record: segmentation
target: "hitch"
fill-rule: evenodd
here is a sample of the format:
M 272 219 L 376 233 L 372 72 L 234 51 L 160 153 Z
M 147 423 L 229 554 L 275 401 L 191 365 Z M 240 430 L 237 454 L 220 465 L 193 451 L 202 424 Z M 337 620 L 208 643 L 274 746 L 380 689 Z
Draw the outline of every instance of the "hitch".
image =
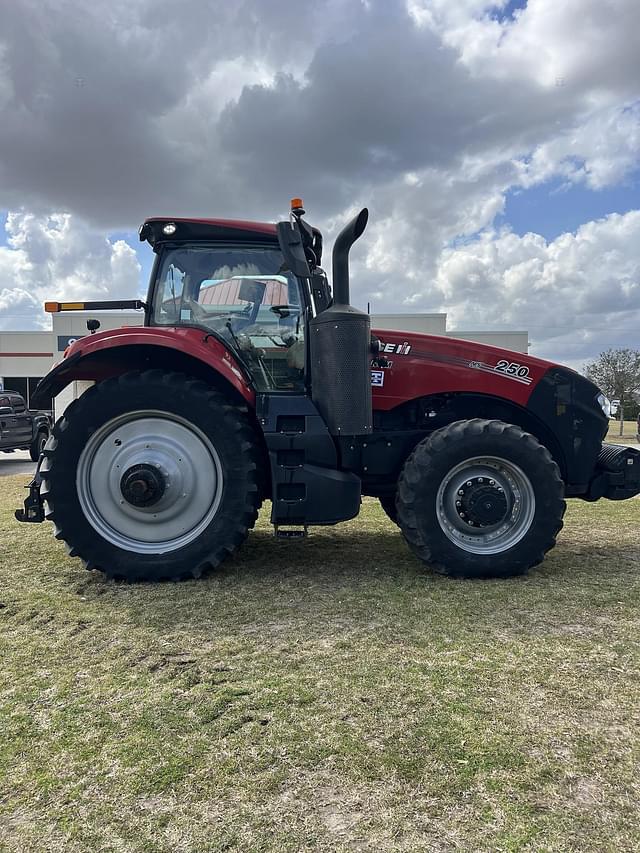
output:
M 33 479 L 25 488 L 29 489 L 29 495 L 24 501 L 24 508 L 15 510 L 14 514 L 17 521 L 24 522 L 40 523 L 45 521 L 45 516 L 43 503 L 43 499 L 40 493 L 42 478 L 40 472 L 40 466 L 43 458 L 41 454 Z

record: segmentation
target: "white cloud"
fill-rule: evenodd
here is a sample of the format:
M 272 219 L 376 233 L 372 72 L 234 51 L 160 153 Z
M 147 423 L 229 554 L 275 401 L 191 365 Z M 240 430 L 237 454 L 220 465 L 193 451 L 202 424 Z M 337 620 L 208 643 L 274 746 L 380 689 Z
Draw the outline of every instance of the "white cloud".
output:
M 516 87 L 525 79 L 548 89 L 560 88 L 574 96 L 589 91 L 591 100 L 597 98 L 603 103 L 608 97 L 633 96 L 637 95 L 637 54 L 636 35 L 640 26 L 640 6 L 632 0 L 530 0 L 510 18 L 499 21 L 492 13 L 506 5 L 506 1 L 468 0 L 452 3 L 447 0 L 410 0 L 408 6 L 414 18 L 421 26 L 430 28 L 441 36 L 444 42 L 459 51 L 461 60 L 475 76 L 510 79 Z
M 135 298 L 138 292 L 140 268 L 135 251 L 123 240 L 111 241 L 68 214 L 56 214 L 49 216 L 37 216 L 23 212 L 11 212 L 7 219 L 8 246 L 0 247 L 0 328 L 22 329 L 48 327 L 42 304 L 47 300 L 63 300 Z
M 507 0 L 328 0 L 291 7 L 288 1 L 115 0 L 98 9 L 76 0 L 24 0 L 7 6 L 0 36 L 0 209 L 26 209 L 10 221 L 10 246 L 0 250 L 2 322 L 24 327 L 24 316 L 46 296 L 131 295 L 137 266 L 131 248 L 102 238 L 100 232 L 135 228 L 147 214 L 208 215 L 273 219 L 285 213 L 288 198 L 303 195 L 311 221 L 323 228 L 329 242 L 348 211 L 366 203 L 371 209 L 371 227 L 354 252 L 354 292 L 359 305 L 372 301 L 374 310 L 435 310 L 451 298 L 453 315 L 465 325 L 491 321 L 529 325 L 519 308 L 543 289 L 575 336 L 590 336 L 569 294 L 570 281 L 595 297 L 606 274 L 602 260 L 616 232 L 596 222 L 600 256 L 590 259 L 599 274 L 569 273 L 568 255 L 584 256 L 588 226 L 565 243 L 492 232 L 495 216 L 504 210 L 506 192 L 558 178 L 594 190 L 624 182 L 639 165 L 640 116 L 637 56 L 640 4 L 634 0 L 531 0 L 511 18 L 495 19 Z M 492 311 L 483 313 L 475 303 L 474 284 L 492 285 Z M 618 259 L 631 251 L 618 249 L 612 274 L 622 273 Z M 627 300 L 633 287 L 626 279 L 619 292 Z
M 640 102 L 624 107 L 616 106 L 601 110 L 538 146 L 527 160 L 518 162 L 520 174 L 517 183 L 526 188 L 559 176 L 569 184 L 583 183 L 593 190 L 597 190 L 620 183 L 638 166 L 640 147 Z
M 335 0 L 301 5 L 292 17 L 288 3 L 245 0 L 242 4 L 132 0 L 116 0 L 97 11 L 76 0 L 64 2 L 24 0 L 7 8 L 0 37 L 0 99 L 4 106 L 0 134 L 0 209 L 67 210 L 106 228 L 136 227 L 146 214 L 171 210 L 173 215 L 209 213 L 273 217 L 291 194 L 305 193 L 321 216 L 336 216 L 359 195 L 395 185 L 400 175 L 438 169 L 444 183 L 471 160 L 529 163 L 533 154 L 536 168 L 521 168 L 522 180 L 533 181 L 549 173 L 574 174 L 598 187 L 633 167 L 638 115 L 622 113 L 637 93 L 636 38 L 637 0 L 532 0 L 512 21 L 495 21 L 488 12 L 504 3 L 481 0 L 411 0 L 409 15 L 406 0 Z M 583 174 L 567 165 L 571 155 L 590 160 Z M 604 139 L 606 150 L 584 141 Z
M 487 230 L 466 245 L 444 250 L 439 257 L 433 291 L 426 290 L 418 307 L 439 307 L 448 311 L 450 326 L 486 328 L 509 327 L 529 330 L 534 352 L 579 366 L 589 357 L 609 347 L 624 346 L 640 348 L 640 209 L 623 215 L 613 214 L 603 219 L 585 224 L 574 233 L 564 233 L 549 243 L 539 235 L 529 233 L 521 237 L 507 231 L 498 232 Z

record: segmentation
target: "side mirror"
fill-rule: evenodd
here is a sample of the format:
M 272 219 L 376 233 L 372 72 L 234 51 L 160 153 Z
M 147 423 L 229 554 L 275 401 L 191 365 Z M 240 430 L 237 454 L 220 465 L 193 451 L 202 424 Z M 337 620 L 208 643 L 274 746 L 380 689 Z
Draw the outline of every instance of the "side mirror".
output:
M 310 273 L 299 228 L 297 223 L 288 221 L 278 222 L 276 228 L 281 250 L 287 266 L 294 275 L 304 278 L 308 278 Z
M 14 413 L 12 408 L 11 407 L 3 406 L 4 407 L 0 407 L 0 416 L 4 416 L 13 415 Z

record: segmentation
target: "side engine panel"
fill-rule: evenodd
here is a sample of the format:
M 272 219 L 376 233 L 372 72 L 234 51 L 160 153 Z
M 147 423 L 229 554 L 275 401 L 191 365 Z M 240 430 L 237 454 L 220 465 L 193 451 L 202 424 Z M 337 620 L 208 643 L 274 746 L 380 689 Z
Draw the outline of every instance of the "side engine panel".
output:
M 477 343 L 445 337 L 385 330 L 374 332 L 381 340 L 380 354 L 372 359 L 371 370 L 374 410 L 389 410 L 408 400 L 443 393 L 480 393 L 508 399 L 520 405 L 525 406 L 534 388 L 550 367 L 549 363 L 523 353 L 517 353 Z

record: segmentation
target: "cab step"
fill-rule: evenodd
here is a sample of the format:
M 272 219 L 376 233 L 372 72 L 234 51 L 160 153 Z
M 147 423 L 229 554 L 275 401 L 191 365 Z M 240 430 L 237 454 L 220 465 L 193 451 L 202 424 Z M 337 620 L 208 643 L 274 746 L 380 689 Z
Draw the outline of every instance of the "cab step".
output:
M 276 524 L 274 527 L 274 534 L 277 539 L 299 539 L 308 537 L 308 528 L 306 524 L 301 527 L 286 526 L 286 527 Z

